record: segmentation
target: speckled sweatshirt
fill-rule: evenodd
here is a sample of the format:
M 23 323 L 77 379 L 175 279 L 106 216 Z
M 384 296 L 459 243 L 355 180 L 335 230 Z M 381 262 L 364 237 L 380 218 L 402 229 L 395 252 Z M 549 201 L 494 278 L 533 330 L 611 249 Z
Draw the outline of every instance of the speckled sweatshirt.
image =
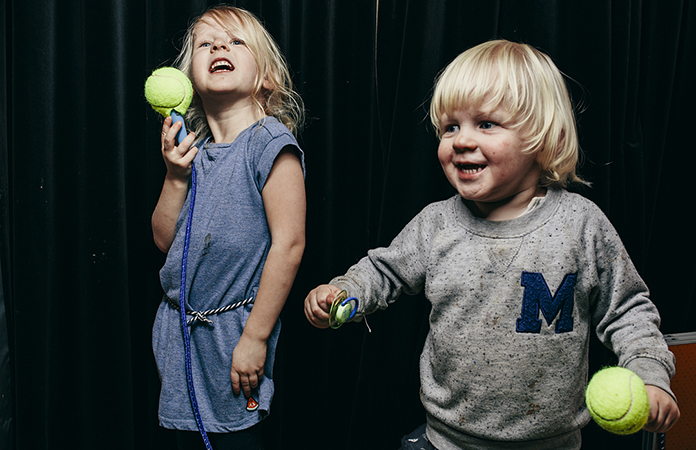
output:
M 637 373 L 646 382 L 670 392 L 669 380 L 674 373 L 674 359 L 659 330 L 660 316 L 613 226 L 597 206 L 582 196 L 551 188 L 541 204 L 520 217 L 508 221 L 494 222 L 474 217 L 459 196 L 427 206 L 401 232 L 387 248 L 373 249 L 344 275 L 330 281 L 361 301 L 356 319 L 386 307 L 403 293 L 412 295 L 423 290 L 432 307 L 429 320 L 430 328 L 420 360 L 421 398 L 427 414 L 427 437 L 440 450 L 465 448 L 580 449 L 580 429 L 591 420 L 582 400 L 588 377 L 588 348 L 592 331 L 619 359 L 619 364 Z

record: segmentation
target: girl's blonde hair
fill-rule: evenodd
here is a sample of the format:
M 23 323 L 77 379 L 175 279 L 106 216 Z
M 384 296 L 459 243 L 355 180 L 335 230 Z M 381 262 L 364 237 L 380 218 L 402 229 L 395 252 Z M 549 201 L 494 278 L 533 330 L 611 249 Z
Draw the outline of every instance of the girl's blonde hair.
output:
M 184 37 L 182 47 L 174 65 L 191 78 L 191 66 L 196 25 L 205 20 L 213 20 L 226 29 L 230 36 L 242 40 L 253 56 L 257 66 L 257 72 L 254 89 L 252 93 L 253 100 L 263 115 L 272 116 L 279 120 L 295 135 L 301 130 L 304 120 L 304 108 L 302 98 L 295 92 L 286 61 L 277 44 L 255 15 L 241 8 L 224 5 L 218 5 L 208 9 L 202 14 L 192 20 Z M 208 135 L 210 131 L 199 97 L 195 94 L 186 115 L 186 119 L 192 130 L 199 136 Z M 263 85 L 266 80 L 272 88 L 266 89 Z
M 576 173 L 580 152 L 573 110 L 563 76 L 549 57 L 531 46 L 502 40 L 495 40 L 481 44 L 462 53 L 445 68 L 437 78 L 429 115 L 437 133 L 441 137 L 441 119 L 444 114 L 466 107 L 501 107 L 511 114 L 510 126 L 519 130 L 526 145 L 522 152 L 537 154 L 537 160 L 542 168 L 540 185 L 565 187 L 571 182 L 585 183 Z

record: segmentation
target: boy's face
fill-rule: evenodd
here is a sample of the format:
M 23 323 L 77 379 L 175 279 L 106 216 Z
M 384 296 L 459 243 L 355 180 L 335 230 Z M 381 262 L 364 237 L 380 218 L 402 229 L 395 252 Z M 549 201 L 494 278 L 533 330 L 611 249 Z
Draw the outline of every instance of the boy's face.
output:
M 509 126 L 510 114 L 502 108 L 494 108 L 484 105 L 480 107 L 467 107 L 443 114 L 441 118 L 441 140 L 438 149 L 438 157 L 447 178 L 463 198 L 474 203 L 485 218 L 485 211 L 490 211 L 492 207 L 504 208 L 525 206 L 537 192 L 541 169 L 534 154 L 523 154 L 524 142 L 520 130 Z

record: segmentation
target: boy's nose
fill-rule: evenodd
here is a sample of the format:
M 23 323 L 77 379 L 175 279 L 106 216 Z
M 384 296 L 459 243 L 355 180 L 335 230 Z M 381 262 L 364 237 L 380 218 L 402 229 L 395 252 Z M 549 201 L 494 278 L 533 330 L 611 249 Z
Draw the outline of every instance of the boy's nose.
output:
M 453 146 L 455 150 L 461 151 L 472 150 L 476 148 L 477 144 L 471 133 L 465 130 L 460 130 L 455 138 L 453 142 Z

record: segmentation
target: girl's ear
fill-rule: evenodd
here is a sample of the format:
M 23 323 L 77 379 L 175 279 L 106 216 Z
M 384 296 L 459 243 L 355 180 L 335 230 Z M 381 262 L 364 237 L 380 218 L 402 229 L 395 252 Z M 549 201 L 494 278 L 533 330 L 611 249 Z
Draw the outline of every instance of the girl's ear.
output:
M 267 90 L 272 90 L 275 86 L 275 84 L 267 77 L 263 80 L 262 87 Z
M 262 84 L 262 88 L 268 91 L 271 91 L 277 88 L 275 80 L 279 78 L 274 75 L 276 75 L 275 71 L 272 66 L 268 66 L 267 65 Z

